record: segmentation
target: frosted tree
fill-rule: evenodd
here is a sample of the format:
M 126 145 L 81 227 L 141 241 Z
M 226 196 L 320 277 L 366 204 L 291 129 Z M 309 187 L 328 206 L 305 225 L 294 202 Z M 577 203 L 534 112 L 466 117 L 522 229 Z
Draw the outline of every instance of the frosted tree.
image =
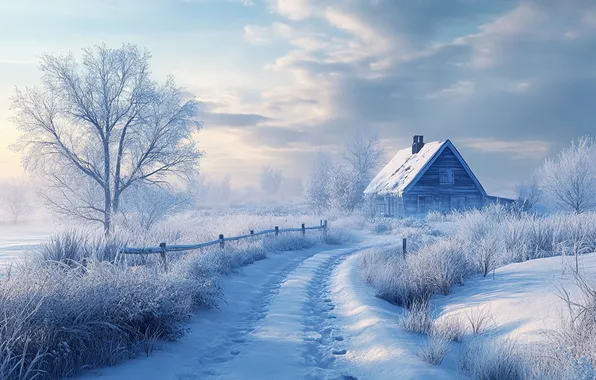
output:
M 537 175 L 533 175 L 529 179 L 522 182 L 517 185 L 515 190 L 516 192 L 516 199 L 519 206 L 522 210 L 534 210 L 537 204 L 542 197 L 543 193 L 538 180 Z
M 344 148 L 343 156 L 352 172 L 356 188 L 359 196 L 354 201 L 356 204 L 350 206 L 351 210 L 363 201 L 363 192 L 375 174 L 375 170 L 379 167 L 382 161 L 384 154 L 377 134 L 369 129 L 363 129 L 358 131 L 348 142 Z
M 572 142 L 569 147 L 561 151 L 556 159 L 546 161 L 540 171 L 541 181 L 541 187 L 554 207 L 577 213 L 582 213 L 596 209 L 596 145 L 592 139 L 586 136 Z
M 352 211 L 362 202 L 362 193 L 358 184 L 358 179 L 355 173 L 348 168 L 342 165 L 334 165 L 329 177 L 329 190 L 331 207 L 339 210 Z
M 260 179 L 260 185 L 261 189 L 265 195 L 270 196 L 274 196 L 278 193 L 283 177 L 281 170 L 274 169 L 269 167 L 264 167 L 261 172 Z
M 314 210 L 319 213 L 330 208 L 332 195 L 330 189 L 330 181 L 332 176 L 333 164 L 331 157 L 328 153 L 321 152 L 317 152 L 312 166 L 309 185 L 307 191 L 307 201 Z
M 194 119 L 197 114 L 197 102 L 193 99 L 186 99 L 183 92 L 170 77 L 161 85 L 150 78 L 149 63 L 150 53 L 140 51 L 135 45 L 124 45 L 116 50 L 103 46 L 83 49 L 81 59 L 77 60 L 74 55 L 43 55 L 41 61 L 42 80 L 40 88 L 35 87 L 17 91 L 11 106 L 17 112 L 14 120 L 23 133 L 17 148 L 22 151 L 25 169 L 44 180 L 46 202 L 59 213 L 102 224 L 106 233 L 110 232 L 112 215 L 118 210 L 124 193 L 135 190 L 139 184 L 164 185 L 173 176 L 185 176 L 196 168 L 201 154 L 191 136 L 200 128 L 200 123 Z
M 157 186 L 149 184 L 136 184 L 134 190 L 125 193 L 122 200 L 121 210 L 123 219 L 126 221 L 126 225 L 130 227 L 140 227 L 143 231 L 148 231 L 160 221 L 164 220 L 167 217 L 184 210 L 190 203 L 191 196 L 186 192 L 162 186 Z
M 25 181 L 17 179 L 13 179 L 0 183 L 0 210 L 13 224 L 17 224 L 23 217 L 33 211 L 31 193 L 29 190 L 29 186 Z

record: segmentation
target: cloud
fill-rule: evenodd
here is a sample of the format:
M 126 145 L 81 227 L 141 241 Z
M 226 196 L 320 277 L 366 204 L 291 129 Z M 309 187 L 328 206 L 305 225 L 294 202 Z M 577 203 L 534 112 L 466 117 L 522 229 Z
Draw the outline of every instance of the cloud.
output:
M 465 138 L 459 140 L 463 145 L 482 152 L 491 153 L 502 153 L 506 155 L 517 159 L 536 158 L 540 159 L 547 155 L 552 145 L 550 142 L 537 140 L 516 140 L 510 141 L 485 138 Z
M 254 44 L 265 44 L 270 42 L 269 29 L 266 27 L 255 25 L 246 25 L 244 28 L 244 37 L 247 42 Z
M 428 100 L 437 99 L 448 98 L 460 95 L 465 95 L 472 94 L 474 87 L 474 83 L 469 81 L 460 81 L 458 83 L 443 89 L 427 94 L 423 98 Z
M 291 26 L 287 24 L 279 22 L 274 22 L 268 26 L 252 25 L 252 24 L 244 26 L 244 38 L 248 43 L 259 45 L 268 44 L 280 39 L 285 40 L 292 38 L 295 32 Z
M 310 0 L 270 0 L 270 7 L 276 12 L 292 20 L 303 20 L 313 15 L 313 11 L 316 7 L 315 3 Z
M 345 136 L 363 126 L 374 128 L 391 144 L 408 139 L 414 133 L 424 133 L 430 140 L 450 138 L 461 143 L 471 156 L 481 161 L 486 153 L 517 162 L 515 168 L 506 172 L 487 162 L 478 166 L 513 181 L 575 137 L 593 131 L 592 109 L 596 108 L 596 72 L 591 63 L 596 59 L 596 7 L 583 0 L 503 1 L 478 0 L 412 1 L 399 0 L 353 1 L 326 0 L 311 3 L 308 10 L 303 7 L 308 1 L 271 2 L 271 8 L 292 27 L 293 33 L 287 36 L 288 51 L 271 62 L 267 68 L 275 74 L 283 75 L 293 81 L 262 92 L 264 114 L 275 116 L 279 128 L 293 128 L 301 133 L 268 131 L 265 144 L 276 143 L 295 148 L 308 139 L 339 142 Z
M 222 126 L 229 127 L 243 127 L 254 126 L 272 119 L 258 114 L 227 113 L 207 112 L 202 114 L 201 115 L 201 119 L 204 123 L 206 127 L 218 127 Z

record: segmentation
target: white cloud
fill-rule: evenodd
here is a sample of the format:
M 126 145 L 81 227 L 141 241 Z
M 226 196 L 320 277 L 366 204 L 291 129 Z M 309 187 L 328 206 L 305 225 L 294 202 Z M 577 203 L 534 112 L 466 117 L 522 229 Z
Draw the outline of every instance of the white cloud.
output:
M 537 159 L 543 158 L 547 156 L 552 145 L 550 142 L 538 140 L 519 140 L 509 141 L 486 138 L 466 138 L 458 140 L 463 145 L 476 150 L 488 153 L 502 153 L 513 158 L 520 159 L 524 159 L 528 158 Z
M 244 37 L 247 42 L 254 44 L 267 44 L 272 42 L 276 39 L 288 40 L 294 36 L 295 31 L 291 26 L 280 22 L 273 22 L 270 26 L 250 25 L 246 25 L 244 28 Z
M 448 87 L 426 95 L 422 98 L 429 100 L 448 98 L 454 96 L 467 95 L 473 93 L 474 89 L 474 83 L 469 81 L 461 81 Z
M 253 25 L 246 25 L 244 28 L 244 39 L 248 42 L 254 44 L 266 44 L 270 42 L 270 37 L 271 37 L 269 28 L 263 26 Z
M 316 5 L 310 0 L 271 0 L 271 5 L 274 11 L 287 18 L 293 20 L 303 20 L 309 17 L 313 14 L 313 10 Z

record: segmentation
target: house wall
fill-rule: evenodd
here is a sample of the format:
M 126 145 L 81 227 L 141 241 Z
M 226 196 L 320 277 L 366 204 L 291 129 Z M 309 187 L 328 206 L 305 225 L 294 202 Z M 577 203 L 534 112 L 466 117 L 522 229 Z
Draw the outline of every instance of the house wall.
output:
M 484 199 L 483 194 L 455 155 L 449 147 L 447 147 L 414 185 L 407 192 L 404 196 L 404 206 L 406 215 L 414 215 L 431 211 L 437 211 L 448 212 L 455 209 L 470 208 L 481 208 L 484 204 Z M 450 168 L 454 169 L 454 184 L 440 184 L 439 175 L 439 168 Z

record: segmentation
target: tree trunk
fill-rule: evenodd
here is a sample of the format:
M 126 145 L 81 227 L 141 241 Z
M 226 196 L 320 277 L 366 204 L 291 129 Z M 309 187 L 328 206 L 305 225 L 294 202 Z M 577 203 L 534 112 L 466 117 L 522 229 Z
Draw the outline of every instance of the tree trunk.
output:
M 109 143 L 109 135 L 107 135 L 103 144 L 104 146 L 104 233 L 107 237 L 110 234 L 111 230 L 112 198 L 110 179 L 110 166 Z

